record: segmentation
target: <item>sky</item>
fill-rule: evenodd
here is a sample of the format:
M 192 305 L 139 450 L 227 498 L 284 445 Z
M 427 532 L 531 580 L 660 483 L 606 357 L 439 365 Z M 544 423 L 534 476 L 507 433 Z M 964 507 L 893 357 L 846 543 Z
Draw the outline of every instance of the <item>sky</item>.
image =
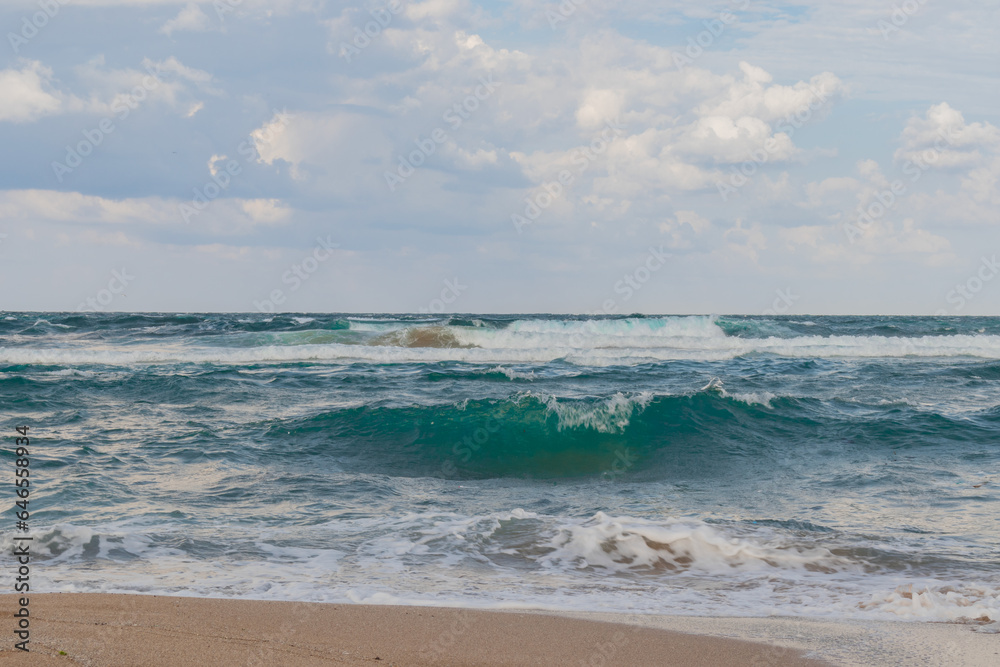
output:
M 907 0 L 665 2 L 661 1 L 395 0 L 349 3 L 326 0 L 2 0 L 0 21 L 0 310 L 319 312 L 890 314 L 990 315 L 1000 302 L 1000 157 L 1000 2 Z

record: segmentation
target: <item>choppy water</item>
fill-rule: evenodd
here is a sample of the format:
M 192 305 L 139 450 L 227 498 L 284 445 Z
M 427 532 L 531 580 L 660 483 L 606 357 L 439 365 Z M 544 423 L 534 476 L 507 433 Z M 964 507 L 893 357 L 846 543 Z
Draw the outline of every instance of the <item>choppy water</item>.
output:
M 849 617 L 1000 621 L 1000 318 L 514 317 L 184 315 L 0 313 L 0 394 L 7 445 L 13 445 L 13 426 L 27 422 L 33 436 L 32 525 L 44 559 L 36 561 L 32 580 L 48 591 L 150 591 L 213 596 L 494 606 L 521 605 L 591 610 L 710 614 L 798 614 Z M 13 533 L 5 524 L 0 546 L 9 550 Z M 13 469 L 11 446 L 2 458 Z

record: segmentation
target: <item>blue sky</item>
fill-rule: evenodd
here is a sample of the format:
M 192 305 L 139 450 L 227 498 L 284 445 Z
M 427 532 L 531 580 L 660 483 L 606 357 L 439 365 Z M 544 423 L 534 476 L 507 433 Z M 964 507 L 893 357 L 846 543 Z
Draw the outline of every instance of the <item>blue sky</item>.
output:
M 350 3 L 315 0 L 5 0 L 0 12 L 0 310 L 308 311 L 409 312 L 440 309 L 443 290 L 455 312 L 636 312 L 657 313 L 833 313 L 994 314 L 1000 299 L 992 257 L 1000 251 L 1000 87 L 998 82 L 1000 2 L 774 2 L 735 0 L 716 3 L 586 0 L 558 3 L 446 0 Z M 649 263 L 651 249 L 668 260 Z

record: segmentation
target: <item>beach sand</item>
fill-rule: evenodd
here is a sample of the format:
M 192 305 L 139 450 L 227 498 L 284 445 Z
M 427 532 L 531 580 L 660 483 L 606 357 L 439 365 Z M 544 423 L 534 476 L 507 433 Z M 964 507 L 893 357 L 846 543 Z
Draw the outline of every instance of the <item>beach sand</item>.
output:
M 562 614 L 405 606 L 355 605 L 210 599 L 163 596 L 65 593 L 30 595 L 30 655 L 13 649 L 12 632 L 0 647 L 0 665 L 319 665 L 323 664 L 420 665 L 679 665 L 691 666 L 746 665 L 775 667 L 832 664 L 944 664 L 927 653 L 964 660 L 951 664 L 996 665 L 1000 635 L 975 634 L 969 627 L 904 623 L 860 624 L 772 619 L 695 618 L 606 614 Z M 0 595 L 0 610 L 12 628 L 16 597 Z

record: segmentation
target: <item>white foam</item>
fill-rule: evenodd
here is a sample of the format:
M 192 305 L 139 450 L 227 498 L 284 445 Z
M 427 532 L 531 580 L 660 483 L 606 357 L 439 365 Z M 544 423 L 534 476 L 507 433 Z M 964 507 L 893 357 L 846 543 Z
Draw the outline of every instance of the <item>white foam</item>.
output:
M 721 378 L 715 377 L 700 391 L 714 391 L 724 398 L 728 397 L 744 403 L 748 405 L 761 405 L 765 407 L 772 408 L 770 402 L 778 396 L 771 392 L 766 391 L 756 392 L 742 392 L 731 393 L 723 388 Z
M 65 324 L 57 323 L 53 323 L 45 319 L 41 318 L 36 320 L 32 326 L 33 327 L 37 326 L 41 324 L 65 329 L 70 329 L 74 327 Z
M 492 373 L 496 372 L 501 373 L 509 379 L 513 381 L 518 379 L 531 380 L 535 380 L 535 375 L 533 371 L 523 372 L 501 366 L 497 366 L 481 372 L 486 373 Z
M 550 411 L 558 416 L 558 430 L 578 428 L 582 427 L 605 433 L 620 433 L 628 426 L 633 415 L 641 413 L 654 398 L 652 392 L 643 392 L 629 396 L 618 391 L 616 394 L 600 402 L 594 403 L 590 402 L 560 401 L 552 395 L 541 399 Z
M 540 319 L 536 320 L 520 320 L 512 322 L 508 328 L 500 330 L 515 333 L 538 333 L 565 336 L 611 336 L 628 338 L 643 337 L 666 338 L 689 337 L 701 338 L 708 337 L 720 338 L 726 335 L 717 324 L 715 316 L 675 316 L 674 317 L 648 318 L 561 320 Z
M 907 583 L 888 592 L 880 592 L 873 595 L 870 600 L 859 605 L 861 609 L 892 614 L 905 619 L 963 622 L 1000 622 L 1000 589 L 959 584 L 953 585 L 932 585 L 916 586 Z
M 457 327 L 450 329 L 460 344 L 492 349 L 559 349 L 569 351 L 594 348 L 609 349 L 651 348 L 681 346 L 693 341 L 726 338 L 725 334 L 712 317 L 669 317 L 661 318 L 606 320 L 518 320 L 501 329 Z
M 515 509 L 475 516 L 449 512 L 414 512 L 402 515 L 333 520 L 319 524 L 263 528 L 240 524 L 194 526 L 153 520 L 129 520 L 97 526 L 60 525 L 35 531 L 39 567 L 33 581 L 41 591 L 143 592 L 214 597 L 461 606 L 487 608 L 524 607 L 569 610 L 765 616 L 775 614 L 836 618 L 858 618 L 985 623 L 997 628 L 1000 589 L 997 585 L 923 580 L 897 573 L 872 571 L 871 566 L 834 553 L 825 538 L 763 526 L 709 524 L 695 519 L 663 517 L 656 520 L 598 513 L 588 518 L 551 516 Z M 0 534 L 0 548 L 10 550 L 12 535 Z
M 61 369 L 61 370 L 45 372 L 43 375 L 54 377 L 77 377 L 90 378 L 99 376 L 96 372 L 76 369 Z
M 719 529 L 699 521 L 684 521 L 673 519 L 656 522 L 633 518 L 612 518 L 599 511 L 589 522 L 562 524 L 547 546 L 554 550 L 542 560 L 549 562 L 562 562 L 577 568 L 598 567 L 615 572 L 643 570 L 658 570 L 683 571 L 695 569 L 705 572 L 732 572 L 738 570 L 762 570 L 791 569 L 833 572 L 857 567 L 846 559 L 834 555 L 823 547 L 798 547 L 785 541 L 742 538 L 724 534 Z

